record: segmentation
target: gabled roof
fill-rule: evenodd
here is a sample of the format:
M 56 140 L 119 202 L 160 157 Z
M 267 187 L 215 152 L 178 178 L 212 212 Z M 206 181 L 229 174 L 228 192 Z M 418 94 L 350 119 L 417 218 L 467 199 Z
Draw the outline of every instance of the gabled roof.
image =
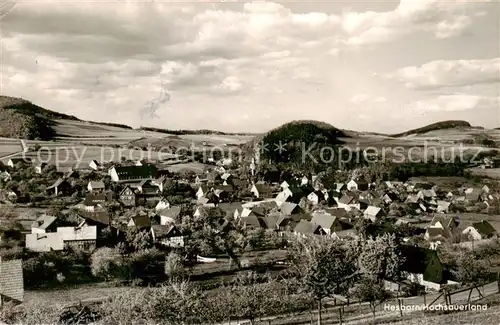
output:
M 93 189 L 104 188 L 105 188 L 105 185 L 103 181 L 90 181 L 89 184 Z
M 166 209 L 164 209 L 158 212 L 159 215 L 162 216 L 174 219 L 175 220 L 181 213 L 181 207 L 179 206 L 173 206 L 173 207 Z
M 47 229 L 50 225 L 54 223 L 57 218 L 58 217 L 53 216 L 49 216 L 49 215 L 44 214 L 40 216 L 32 223 L 32 227 L 34 228 L 43 229 Z
M 24 284 L 23 275 L 22 260 L 18 258 L 17 260 L 3 261 L 0 260 L 0 294 L 8 298 L 17 302 L 23 302 L 24 298 Z
M 61 178 L 59 178 L 59 179 L 55 181 L 52 185 L 47 188 L 47 190 L 55 188 L 59 186 L 64 183 L 67 183 L 67 181 Z
M 290 215 L 297 211 L 298 206 L 297 204 L 288 202 L 284 202 L 280 207 L 280 210 L 282 214 L 286 215 Z
M 402 270 L 410 273 L 417 274 L 423 274 L 427 268 L 431 259 L 435 259 L 439 261 L 436 251 L 419 247 L 403 245 L 401 249 L 402 250 L 402 254 L 405 259 L 404 264 L 403 262 Z
M 318 225 L 325 229 L 331 229 L 331 228 L 334 224 L 337 218 L 337 217 L 325 212 L 326 211 L 316 211 L 312 214 L 312 218 L 311 222 Z
M 432 227 L 436 225 L 438 221 L 439 222 L 446 228 L 453 228 L 453 227 L 458 225 L 459 221 L 458 217 L 454 217 L 442 215 L 434 215 L 433 219 L 431 221 L 430 226 Z
M 473 227 L 482 235 L 489 236 L 495 234 L 496 232 L 495 228 L 487 221 L 480 221 L 482 222 L 473 223 L 472 226 Z
M 157 175 L 157 170 L 156 166 L 147 164 L 149 165 L 137 166 L 114 166 L 116 172 L 119 177 L 132 178 L 140 179 L 147 178 L 155 178 Z
M 171 224 L 172 225 L 153 225 L 152 224 L 151 229 L 154 233 L 155 238 L 157 239 L 164 238 L 168 238 L 182 235 L 175 225 Z
M 373 206 L 368 206 L 366 210 L 364 211 L 364 215 L 372 216 L 376 216 L 381 212 L 381 208 Z
M 339 203 L 340 203 L 348 205 L 348 204 L 352 204 L 355 198 L 354 197 L 347 194 L 345 194 L 340 198 Z
M 105 202 L 107 199 L 106 194 L 102 193 L 98 193 L 100 194 L 90 194 L 86 195 L 86 197 L 84 201 L 84 204 L 87 206 L 94 206 L 98 204 L 98 203 Z
M 148 215 L 146 214 L 140 214 L 133 217 L 132 217 L 130 221 L 133 221 L 135 227 L 139 229 L 151 227 L 151 221 Z
M 111 220 L 107 212 L 92 212 L 88 213 L 82 213 L 81 215 L 84 219 L 88 219 L 92 221 L 96 222 L 100 224 L 108 226 L 110 224 Z
M 296 232 L 305 235 L 311 235 L 315 234 L 324 233 L 320 225 L 312 223 L 312 222 L 304 220 L 300 220 L 300 221 L 296 226 L 294 230 Z
M 244 217 L 241 218 L 241 222 L 246 226 L 251 226 L 257 228 L 266 228 L 266 223 L 260 218 L 255 215 L 253 215 L 251 214 L 250 216 Z

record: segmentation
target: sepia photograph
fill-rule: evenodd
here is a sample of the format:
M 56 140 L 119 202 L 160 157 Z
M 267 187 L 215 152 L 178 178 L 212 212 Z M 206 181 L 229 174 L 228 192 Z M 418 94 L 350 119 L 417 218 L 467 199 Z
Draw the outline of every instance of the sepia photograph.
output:
M 284 0 L 280 1 L 212 0 L 0 0 L 0 324 L 95 325 L 451 325 L 500 325 L 500 0 Z

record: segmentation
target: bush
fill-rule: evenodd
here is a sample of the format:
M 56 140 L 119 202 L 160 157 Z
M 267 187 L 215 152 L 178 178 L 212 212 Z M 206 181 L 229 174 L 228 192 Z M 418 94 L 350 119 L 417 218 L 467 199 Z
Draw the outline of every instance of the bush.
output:
M 92 255 L 91 258 L 91 270 L 93 275 L 97 277 L 103 278 L 108 281 L 112 279 L 124 277 L 123 270 L 125 263 L 124 259 L 119 250 L 115 248 L 102 247 L 104 248 L 97 249 Z

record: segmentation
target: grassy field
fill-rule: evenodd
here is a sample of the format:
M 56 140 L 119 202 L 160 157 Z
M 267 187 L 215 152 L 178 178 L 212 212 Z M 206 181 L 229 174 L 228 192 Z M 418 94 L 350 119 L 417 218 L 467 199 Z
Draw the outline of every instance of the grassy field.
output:
M 491 168 L 487 169 L 475 168 L 470 168 L 469 171 L 474 175 L 482 177 L 486 177 L 494 179 L 500 179 L 500 168 Z

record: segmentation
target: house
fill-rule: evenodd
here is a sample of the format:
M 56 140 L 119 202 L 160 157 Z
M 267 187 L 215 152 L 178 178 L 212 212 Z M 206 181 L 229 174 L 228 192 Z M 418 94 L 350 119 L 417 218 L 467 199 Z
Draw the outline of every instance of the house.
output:
M 332 215 L 323 210 L 316 210 L 312 215 L 311 222 L 321 226 L 327 235 L 331 235 L 335 232 L 344 230 L 344 226 L 338 217 Z
M 300 181 L 300 186 L 307 186 L 309 183 L 309 179 L 305 176 L 303 176 Z
M 175 225 L 171 224 L 166 225 L 155 225 L 151 226 L 151 234 L 153 241 L 161 245 L 169 247 L 174 248 L 184 247 L 184 237 Z
M 453 234 L 459 225 L 459 221 L 458 217 L 453 217 L 442 215 L 435 215 L 432 220 L 429 227 L 428 227 L 424 236 L 425 240 L 431 240 L 440 237 L 447 239 L 452 238 Z
M 308 202 L 314 205 L 317 205 L 326 198 L 323 192 L 319 191 L 313 191 L 315 192 L 311 192 L 307 197 Z
M 338 193 L 340 193 L 345 190 L 347 190 L 347 188 L 346 184 L 342 183 L 335 183 L 335 186 L 333 190 Z
M 53 194 L 56 196 L 61 195 L 65 195 L 70 194 L 71 188 L 71 184 L 70 186 L 69 182 L 62 178 L 59 178 L 58 180 L 46 189 L 46 190 L 49 194 Z
M 105 202 L 110 201 L 111 201 L 111 198 L 109 197 L 104 193 L 98 193 L 96 194 L 90 194 L 86 195 L 86 197 L 84 201 L 84 209 L 89 212 L 92 212 L 104 207 Z
M 424 200 L 429 200 L 434 199 L 437 195 L 435 191 L 431 189 L 422 189 L 424 190 L 420 190 L 417 194 L 417 196 Z
M 296 235 L 306 237 L 304 236 L 317 235 L 327 235 L 323 228 L 319 225 L 306 220 L 300 220 L 300 222 L 295 226 L 294 233 Z
M 223 181 L 223 185 L 229 185 L 231 182 L 231 180 L 233 177 L 231 174 L 226 172 L 221 175 L 221 180 Z
M 441 213 L 448 213 L 451 203 L 446 201 L 440 200 L 438 200 L 437 203 L 437 207 L 436 212 Z
M 113 182 L 118 182 L 135 180 L 137 181 L 147 179 L 156 179 L 158 172 L 157 168 L 153 165 L 146 165 L 142 166 L 113 166 L 108 172 Z
M 13 158 L 8 160 L 7 165 L 8 166 L 12 168 L 17 168 L 15 167 L 20 166 L 24 167 L 30 164 L 32 164 L 32 159 L 28 158 Z
M 469 236 L 469 238 L 470 238 L 474 240 L 479 240 L 491 238 L 497 236 L 497 232 L 493 226 L 487 221 L 482 221 L 480 222 L 474 223 L 470 226 L 465 229 L 462 233 Z
M 136 192 L 143 195 L 155 195 L 159 193 L 159 188 L 156 186 L 152 184 L 152 180 L 150 180 L 144 179 L 137 184 L 136 188 Z
M 57 173 L 63 177 L 64 178 L 68 178 L 73 176 L 75 172 L 73 166 L 64 166 L 60 165 L 56 167 Z
M 57 234 L 62 240 L 65 248 L 69 247 L 75 249 L 86 251 L 92 251 L 96 248 L 97 236 L 97 226 L 84 226 L 80 227 L 57 227 Z
M 415 246 L 410 246 L 404 245 L 402 248 L 402 254 L 405 260 L 402 266 L 402 270 L 408 280 L 414 283 L 417 283 L 423 286 L 427 289 L 440 290 L 442 285 L 447 284 L 448 282 L 445 276 L 445 270 L 438 256 L 436 251 Z
M 43 233 L 52 232 L 56 231 L 57 227 L 56 221 L 57 217 L 44 214 L 40 216 L 31 224 L 31 232 L 32 234 L 37 233 Z
M 363 215 L 365 219 L 369 219 L 373 222 L 375 222 L 381 217 L 385 216 L 385 213 L 381 208 L 373 206 L 368 206 Z
M 111 219 L 107 212 L 105 211 L 101 211 L 97 212 L 88 212 L 80 215 L 81 217 L 84 221 L 79 225 L 84 226 L 96 226 L 98 230 L 99 231 L 103 229 L 108 227 L 111 223 Z
M 347 183 L 347 190 L 350 191 L 364 191 L 368 190 L 369 186 L 368 182 L 361 180 L 356 181 L 352 180 Z
M 258 216 L 252 213 L 252 214 L 240 218 L 240 222 L 243 226 L 244 228 L 249 229 L 266 229 L 266 224 L 262 217 L 258 217 Z
M 242 215 L 242 213 L 244 209 L 241 203 L 237 202 L 233 202 L 231 203 L 222 203 L 218 205 L 219 208 L 226 212 L 226 216 L 233 220 L 238 220 Z
M 151 183 L 152 185 L 157 187 L 158 188 L 158 192 L 162 193 L 164 189 L 164 185 L 166 178 L 165 176 L 162 176 L 159 178 L 151 180 Z
M 15 304 L 23 303 L 24 299 L 24 285 L 23 272 L 22 261 L 23 260 L 19 259 L 4 261 L 0 257 L 0 308 L 4 306 L 5 303 L 11 302 Z
M 467 203 L 473 204 L 477 203 L 481 201 L 481 197 L 482 191 L 481 189 L 473 189 L 471 190 L 466 190 L 465 195 L 465 199 Z
M 181 207 L 177 206 L 173 206 L 175 207 L 170 207 L 160 211 L 158 213 L 160 216 L 160 225 L 163 225 L 172 224 L 176 222 L 181 214 Z
M 101 192 L 105 190 L 105 185 L 103 181 L 90 181 L 88 184 L 87 188 L 89 192 Z
M 35 173 L 40 174 L 42 174 L 43 170 L 46 168 L 47 164 L 48 163 L 40 162 L 42 163 L 38 163 L 34 165 Z
M 129 207 L 137 205 L 136 204 L 136 194 L 134 190 L 129 186 L 127 186 L 120 192 L 119 197 L 119 199 L 121 203 L 125 206 Z
M 356 197 L 353 193 L 345 193 L 337 202 L 338 208 L 342 208 L 350 212 L 352 208 L 360 209 L 360 204 Z
M 298 204 L 293 203 L 289 202 L 285 202 L 279 207 L 280 213 L 286 216 L 303 213 L 303 211 Z
M 140 230 L 151 227 L 151 222 L 149 216 L 146 214 L 140 214 L 131 218 L 127 224 L 128 227 L 134 227 Z
M 170 208 L 170 204 L 166 198 L 162 198 L 157 204 L 155 207 L 155 211 L 159 211 Z
M 250 190 L 251 193 L 257 198 L 270 198 L 273 192 L 272 188 L 265 184 L 253 184 Z
M 200 185 L 196 193 L 197 200 L 198 199 L 202 199 L 200 198 L 206 197 L 206 196 L 212 189 L 205 185 Z
M 25 242 L 26 248 L 32 251 L 37 252 L 62 251 L 64 248 L 64 242 L 60 236 L 56 231 L 51 233 L 35 233 L 27 234 L 25 238 Z
M 100 163 L 96 160 L 92 160 L 89 162 L 89 166 L 91 169 L 96 171 L 100 169 Z
M 287 181 L 283 181 L 280 185 L 281 189 L 284 189 L 282 190 L 289 188 L 290 186 L 288 182 Z

